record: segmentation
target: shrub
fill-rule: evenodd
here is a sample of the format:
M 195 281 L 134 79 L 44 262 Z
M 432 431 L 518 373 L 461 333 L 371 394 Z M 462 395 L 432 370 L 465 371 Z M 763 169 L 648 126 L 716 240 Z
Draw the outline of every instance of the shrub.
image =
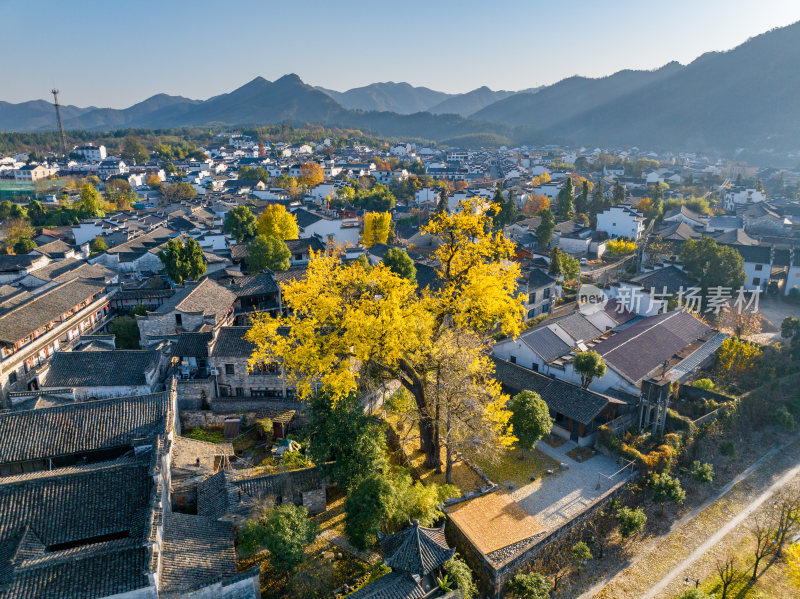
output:
M 709 463 L 702 463 L 696 459 L 692 464 L 690 472 L 691 477 L 699 482 L 706 483 L 711 483 L 713 480 L 714 472 L 713 465 Z
M 245 556 L 251 555 L 263 548 L 269 550 L 271 563 L 278 570 L 290 570 L 304 561 L 306 548 L 315 540 L 319 530 L 319 524 L 314 520 L 309 518 L 306 508 L 287 503 L 269 511 L 264 521 L 247 521 L 240 530 L 238 546 L 241 554 Z
M 308 467 L 310 465 L 308 460 L 305 455 L 298 451 L 285 451 L 281 459 L 280 466 L 281 470 L 287 471 L 300 469 Z
M 615 514 L 618 521 L 620 533 L 623 538 L 627 538 L 631 535 L 642 530 L 647 520 L 647 516 L 641 508 L 636 508 L 632 509 L 626 506 L 618 509 Z
M 728 440 L 721 443 L 719 447 L 721 454 L 730 457 L 735 456 L 736 452 L 736 448 L 733 441 Z
M 771 413 L 771 418 L 774 423 L 788 429 L 794 429 L 796 424 L 794 417 L 789 411 L 786 406 L 782 406 Z
M 655 473 L 650 478 L 649 484 L 653 490 L 653 498 L 656 503 L 664 503 L 668 501 L 673 503 L 680 504 L 685 500 L 686 493 L 682 488 L 678 478 L 665 473 L 661 474 Z
M 707 378 L 702 378 L 697 380 L 692 383 L 692 387 L 700 389 L 706 391 L 713 391 L 715 387 L 714 383 L 711 379 Z
M 691 589 L 685 591 L 678 595 L 677 599 L 714 599 L 714 597 L 703 592 L 698 589 Z
M 667 427 L 672 430 L 691 432 L 692 426 L 692 421 L 687 417 L 680 414 L 674 410 L 668 408 L 667 417 Z
M 614 452 L 619 452 L 621 443 L 619 438 L 612 429 L 602 424 L 598 429 L 598 442 L 603 446 Z
M 472 599 L 477 596 L 478 590 L 473 580 L 471 568 L 456 554 L 444 564 L 447 573 L 451 578 L 455 584 L 456 588 L 460 590 L 463 599 Z
M 587 544 L 582 541 L 578 541 L 570 550 L 570 556 L 572 560 L 576 565 L 579 571 L 585 562 L 586 562 L 594 558 Z
M 518 574 L 507 584 L 506 591 L 513 597 L 523 599 L 548 599 L 552 588 L 550 581 L 545 578 L 542 574 L 535 572 L 527 574 Z

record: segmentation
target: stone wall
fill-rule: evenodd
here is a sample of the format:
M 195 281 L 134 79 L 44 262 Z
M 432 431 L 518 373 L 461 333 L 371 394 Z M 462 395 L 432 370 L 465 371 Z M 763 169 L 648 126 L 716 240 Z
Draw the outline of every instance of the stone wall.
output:
M 224 397 L 226 392 L 230 396 L 242 396 L 249 397 L 261 390 L 266 390 L 273 393 L 275 397 L 286 397 L 286 389 L 283 378 L 280 373 L 274 374 L 251 374 L 248 369 L 248 357 L 210 357 L 209 362 L 210 367 L 218 369 L 217 382 L 218 395 Z M 233 375 L 227 372 L 226 365 L 233 366 Z M 236 391 L 241 388 L 241 395 Z
M 177 383 L 178 405 L 181 410 L 200 410 L 207 406 L 202 405 L 206 402 L 214 397 L 214 385 L 212 377 L 204 379 L 178 379 Z

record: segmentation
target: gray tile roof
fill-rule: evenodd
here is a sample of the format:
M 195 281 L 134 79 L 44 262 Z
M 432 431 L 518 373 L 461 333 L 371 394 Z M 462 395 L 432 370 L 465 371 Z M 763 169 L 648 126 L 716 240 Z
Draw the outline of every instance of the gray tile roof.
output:
M 661 293 L 664 288 L 671 294 L 677 294 L 682 286 L 685 289 L 696 285 L 699 283 L 691 277 L 685 272 L 673 265 L 670 265 L 665 267 L 632 279 L 636 284 L 641 285 L 647 293 L 652 287 L 656 293 Z
M 172 355 L 179 357 L 209 357 L 209 343 L 213 338 L 213 332 L 201 332 L 197 333 L 180 333 L 172 349 Z
M 155 350 L 113 350 L 103 351 L 56 352 L 51 359 L 49 367 L 44 376 L 43 387 L 95 387 L 140 386 L 147 384 L 146 373 L 157 369 L 160 358 L 160 352 Z
M 48 324 L 87 299 L 102 292 L 106 287 L 104 283 L 80 279 L 76 279 L 56 286 L 43 293 L 33 296 L 26 302 L 11 309 L 0 316 L 0 340 L 10 344 L 16 343 L 37 329 Z
M 735 245 L 734 248 L 739 252 L 746 263 L 753 263 L 770 264 L 772 260 L 772 248 L 769 246 L 761 246 Z M 767 278 L 770 273 L 766 273 Z
M 275 276 L 272 272 L 264 272 L 256 274 L 233 278 L 227 287 L 237 298 L 242 297 L 278 293 L 279 289 Z
M 130 396 L 96 401 L 75 403 L 40 409 L 8 412 L 0 415 L 0 464 L 50 458 L 129 445 L 136 439 L 152 438 L 171 429 L 169 392 L 148 395 Z
M 565 343 L 559 336 L 546 326 L 542 326 L 525 332 L 518 338 L 527 345 L 546 362 L 550 362 L 564 355 L 573 349 L 570 344 Z
M 590 341 L 602 335 L 604 331 L 600 329 L 587 320 L 583 314 L 579 312 L 573 312 L 565 316 L 550 320 L 546 322 L 547 326 L 556 324 L 572 337 L 575 341 Z
M 0 257 L 0 272 L 17 272 L 31 266 L 36 260 L 40 259 L 40 256 L 2 254 Z
M 506 391 L 512 395 L 527 390 L 536 392 L 548 405 L 553 412 L 559 413 L 580 423 L 588 425 L 609 403 L 610 398 L 565 381 L 554 379 L 496 357 L 492 357 L 495 365 L 495 377 L 503 386 Z
M 201 313 L 208 316 L 214 315 L 220 320 L 225 316 L 235 300 L 234 294 L 208 277 L 199 282 L 187 285 L 177 290 L 175 294 L 169 298 L 154 311 L 158 314 L 167 314 L 174 311 L 189 313 Z
M 187 591 L 201 587 L 217 579 L 236 575 L 235 554 L 232 529 L 229 523 L 216 521 L 203 516 L 178 513 L 165 513 L 164 538 L 162 549 L 162 574 L 160 591 L 166 593 Z
M 249 357 L 255 349 L 255 344 L 244 339 L 244 336 L 250 328 L 245 326 L 229 326 L 221 327 L 217 332 L 217 336 L 211 351 L 211 356 L 216 357 Z
M 422 527 L 416 519 L 410 526 L 392 535 L 380 538 L 384 561 L 392 570 L 407 572 L 421 576 L 429 574 L 453 556 L 456 550 L 449 548 L 445 538 L 444 527 L 432 528 Z
M 286 245 L 292 254 L 302 253 L 307 254 L 312 250 L 317 253 L 324 251 L 325 248 L 322 242 L 316 237 L 311 237 L 307 238 L 302 238 L 291 240 L 285 240 Z
M 637 384 L 651 372 L 677 353 L 710 333 L 712 329 L 689 313 L 682 311 L 674 311 L 642 319 L 593 347 L 604 359 L 607 364 L 632 383 Z
M 427 594 L 411 574 L 404 572 L 395 572 L 393 571 L 349 595 L 347 599 L 421 599 Z

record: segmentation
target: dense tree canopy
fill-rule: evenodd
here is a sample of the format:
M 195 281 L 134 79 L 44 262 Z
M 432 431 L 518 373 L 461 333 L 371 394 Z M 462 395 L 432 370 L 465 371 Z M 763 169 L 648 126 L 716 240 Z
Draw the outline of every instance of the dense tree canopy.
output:
M 162 201 L 166 203 L 178 202 L 193 199 L 197 193 L 195 188 L 189 183 L 183 181 L 169 184 L 165 183 L 160 186 L 160 190 Z
M 258 235 L 247 245 L 247 255 L 246 262 L 247 270 L 251 273 L 257 273 L 263 271 L 266 267 L 273 271 L 285 271 L 289 269 L 291 253 L 286 244 L 282 239 L 275 237 L 262 235 Z
M 296 218 L 293 214 L 287 212 L 284 206 L 280 204 L 270 204 L 260 216 L 257 221 L 256 227 L 259 234 L 269 237 L 274 237 L 284 240 L 298 239 L 299 234 L 299 229 Z
M 178 238 L 170 239 L 163 250 L 159 251 L 158 256 L 164 265 L 165 270 L 170 279 L 179 284 L 187 280 L 197 281 L 206 271 L 206 264 L 202 250 L 196 240 L 190 237 L 184 243 Z
M 510 421 L 514 433 L 524 454 L 525 449 L 532 449 L 543 436 L 550 433 L 552 426 L 552 422 L 547 405 L 538 394 L 532 391 L 526 390 L 514 396 L 508 403 L 508 407 L 512 414 Z
M 362 242 L 364 246 L 368 248 L 374 245 L 387 243 L 391 232 L 392 224 L 391 214 L 387 212 L 367 212 L 364 216 L 364 228 L 362 234 Z
M 680 252 L 680 259 L 689 274 L 700 282 L 700 286 L 705 292 L 712 287 L 729 287 L 736 290 L 745 283 L 746 277 L 743 258 L 735 248 L 718 244 L 712 237 L 704 237 L 700 240 L 688 240 L 683 243 Z
M 250 239 L 256 235 L 256 221 L 255 217 L 248 206 L 242 205 L 238 205 L 226 213 L 223 225 L 223 231 L 228 234 L 240 243 L 243 241 Z
M 335 402 L 353 392 L 382 380 L 397 379 L 412 395 L 428 467 L 440 468 L 442 443 L 450 450 L 467 438 L 482 434 L 485 448 L 495 443 L 509 446 L 516 439 L 506 431 L 510 415 L 498 383 L 492 378 L 493 366 L 487 354 L 492 334 L 498 330 L 514 336 L 520 331 L 523 313 L 521 297 L 515 295 L 520 268 L 508 259 L 513 251 L 513 243 L 498 232 L 493 232 L 490 213 L 477 210 L 478 200 L 468 200 L 452 215 L 437 213 L 424 230 L 442 241 L 435 253 L 439 283 L 435 291 L 428 290 L 419 296 L 415 285 L 380 264 L 370 269 L 342 263 L 337 255 L 313 257 L 304 279 L 285 284 L 283 298 L 289 314 L 278 318 L 259 318 L 247 335 L 256 346 L 251 363 L 280 361 L 301 398 L 310 398 L 318 384 Z
M 549 208 L 545 208 L 540 211 L 541 222 L 540 223 L 536 230 L 536 234 L 539 246 L 547 248 L 552 240 L 552 235 L 556 224 L 553 214 Z
M 414 262 L 405 250 L 399 248 L 390 248 L 384 255 L 382 261 L 392 272 L 405 279 L 412 282 L 416 282 L 416 268 Z
M 576 354 L 573 361 L 574 370 L 581 375 L 581 384 L 584 389 L 588 388 L 594 378 L 600 378 L 606 374 L 606 365 L 602 357 L 595 351 L 583 351 Z

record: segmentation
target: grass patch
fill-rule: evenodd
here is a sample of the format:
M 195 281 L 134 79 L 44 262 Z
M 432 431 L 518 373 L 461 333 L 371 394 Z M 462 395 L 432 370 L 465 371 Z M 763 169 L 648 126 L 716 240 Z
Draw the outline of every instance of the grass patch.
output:
M 184 433 L 182 436 L 195 440 L 214 443 L 225 443 L 223 429 L 212 429 L 194 428 Z
M 516 488 L 530 483 L 532 477 L 541 478 L 547 470 L 557 470 L 560 463 L 536 449 L 525 451 L 524 459 L 522 459 L 522 449 L 498 451 L 496 460 L 476 460 L 476 466 L 494 482 L 501 485 L 513 484 Z

